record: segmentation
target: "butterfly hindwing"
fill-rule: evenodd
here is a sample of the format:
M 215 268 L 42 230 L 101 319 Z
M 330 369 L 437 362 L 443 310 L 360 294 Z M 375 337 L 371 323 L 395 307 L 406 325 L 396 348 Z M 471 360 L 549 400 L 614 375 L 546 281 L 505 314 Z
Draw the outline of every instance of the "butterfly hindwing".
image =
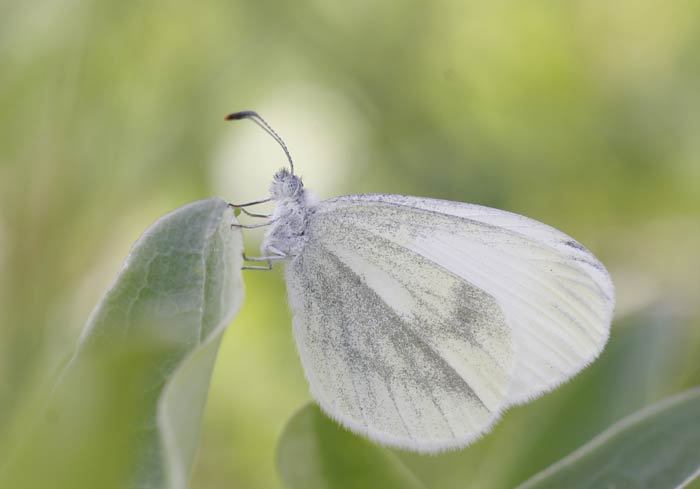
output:
M 307 242 L 302 253 L 291 260 L 286 271 L 290 302 L 294 315 L 294 332 L 303 365 L 314 396 L 325 411 L 351 429 L 383 443 L 424 451 L 433 451 L 465 445 L 489 428 L 506 404 L 514 366 L 513 341 L 502 311 L 493 297 L 446 269 L 378 233 L 358 225 L 356 221 L 330 213 L 319 212 L 310 219 Z

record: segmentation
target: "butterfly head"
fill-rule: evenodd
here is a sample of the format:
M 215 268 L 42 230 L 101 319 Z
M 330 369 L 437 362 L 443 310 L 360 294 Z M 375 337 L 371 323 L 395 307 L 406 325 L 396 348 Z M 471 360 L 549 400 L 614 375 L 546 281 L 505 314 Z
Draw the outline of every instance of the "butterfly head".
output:
M 288 169 L 284 168 L 274 174 L 272 182 L 270 186 L 270 194 L 273 200 L 278 200 L 291 198 L 294 199 L 302 195 L 304 187 L 301 178 L 293 174 Z
M 232 113 L 226 116 L 225 120 L 233 120 L 250 119 L 261 128 L 267 132 L 281 147 L 289 163 L 289 169 L 284 168 L 275 173 L 270 188 L 270 193 L 272 200 L 291 200 L 308 204 L 313 200 L 310 194 L 304 191 L 304 187 L 301 179 L 294 174 L 294 163 L 287 147 L 283 140 L 261 116 L 254 111 L 247 110 Z

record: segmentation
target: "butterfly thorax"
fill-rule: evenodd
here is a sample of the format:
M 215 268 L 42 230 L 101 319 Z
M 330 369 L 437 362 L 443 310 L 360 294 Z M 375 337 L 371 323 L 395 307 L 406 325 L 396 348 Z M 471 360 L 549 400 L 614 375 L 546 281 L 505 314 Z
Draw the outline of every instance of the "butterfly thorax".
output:
M 283 254 L 292 257 L 299 254 L 307 240 L 306 231 L 309 217 L 317 201 L 310 192 L 304 188 L 301 178 L 292 174 L 287 169 L 282 169 L 274 175 L 270 188 L 270 195 L 275 205 L 271 218 L 272 222 L 266 234 L 261 247 L 262 253 L 266 256 Z

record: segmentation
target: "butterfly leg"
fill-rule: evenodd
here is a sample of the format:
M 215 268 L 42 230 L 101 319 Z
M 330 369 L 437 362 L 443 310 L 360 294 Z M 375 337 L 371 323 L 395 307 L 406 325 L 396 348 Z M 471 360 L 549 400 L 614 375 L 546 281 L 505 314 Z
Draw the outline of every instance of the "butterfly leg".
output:
M 251 266 L 245 265 L 241 267 L 241 270 L 257 270 L 268 271 L 272 270 L 272 262 L 268 261 L 266 266 Z
M 261 262 L 267 262 L 267 266 L 243 266 L 242 269 L 245 270 L 272 270 L 272 261 L 277 261 L 286 258 L 286 255 L 280 251 L 274 248 L 269 249 L 274 254 L 269 256 L 255 257 L 249 257 L 243 252 L 243 257 L 244 261 Z
M 274 255 L 278 256 L 279 257 L 286 257 L 287 255 L 283 252 L 275 247 L 271 245 L 269 245 L 265 248 L 269 251 Z
M 256 224 L 247 224 L 249 225 L 236 223 L 231 224 L 232 229 L 233 228 L 250 229 L 258 228 L 270 225 L 275 221 L 271 220 L 264 223 Z
M 240 208 L 242 208 L 250 206 L 264 203 L 269 202 L 273 199 L 269 198 L 265 198 L 267 199 L 262 199 L 245 203 L 240 204 L 228 203 L 229 207 L 231 207 L 235 209 Z
M 251 217 L 263 218 L 267 218 L 271 217 L 271 214 L 263 214 L 253 213 L 248 211 L 244 208 L 240 208 L 241 211 L 247 215 Z
M 272 260 L 282 259 L 283 253 L 277 256 L 263 257 L 254 257 L 248 258 L 243 252 L 243 257 L 244 261 L 250 261 L 259 262 L 263 261 L 268 264 L 265 266 L 250 266 L 246 265 L 242 266 L 242 270 L 259 270 L 268 271 L 272 269 Z M 242 212 L 251 217 L 264 218 L 269 218 L 270 214 L 260 214 L 247 211 L 244 207 L 265 203 L 271 201 L 271 198 L 270 198 L 239 204 L 229 203 L 228 206 L 234 209 L 240 209 Z M 237 223 L 231 224 L 231 228 L 247 229 L 251 229 L 263 227 L 272 224 L 275 220 L 269 220 L 269 221 L 262 223 L 250 225 L 241 224 Z
M 267 256 L 255 257 L 249 257 L 245 255 L 245 253 L 244 252 L 243 257 L 244 261 L 262 262 L 263 261 L 278 261 L 287 257 L 284 256 L 276 255 Z
M 275 260 L 280 260 L 286 257 L 278 256 L 252 257 L 247 257 L 244 253 L 243 255 L 244 261 L 259 262 L 266 262 L 266 266 L 258 266 L 254 265 L 252 266 L 246 265 L 242 266 L 242 270 L 263 270 L 267 271 L 272 269 L 272 262 Z
M 249 261 L 258 262 L 265 261 L 267 265 L 263 266 L 253 265 L 254 266 L 246 265 L 242 265 L 242 270 L 258 270 L 267 271 L 272 270 L 272 260 L 268 257 L 247 257 L 244 251 L 242 255 L 244 262 Z

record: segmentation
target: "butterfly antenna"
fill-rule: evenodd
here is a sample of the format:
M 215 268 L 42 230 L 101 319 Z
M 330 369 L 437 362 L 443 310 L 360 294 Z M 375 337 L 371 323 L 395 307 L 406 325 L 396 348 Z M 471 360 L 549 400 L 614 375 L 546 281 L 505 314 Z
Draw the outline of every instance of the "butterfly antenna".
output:
M 255 123 L 271 136 L 282 148 L 286 156 L 290 166 L 291 174 L 294 175 L 294 166 L 292 158 L 286 145 L 282 139 L 277 133 L 257 112 L 249 110 L 232 113 L 226 116 L 224 120 L 236 120 L 249 119 Z

